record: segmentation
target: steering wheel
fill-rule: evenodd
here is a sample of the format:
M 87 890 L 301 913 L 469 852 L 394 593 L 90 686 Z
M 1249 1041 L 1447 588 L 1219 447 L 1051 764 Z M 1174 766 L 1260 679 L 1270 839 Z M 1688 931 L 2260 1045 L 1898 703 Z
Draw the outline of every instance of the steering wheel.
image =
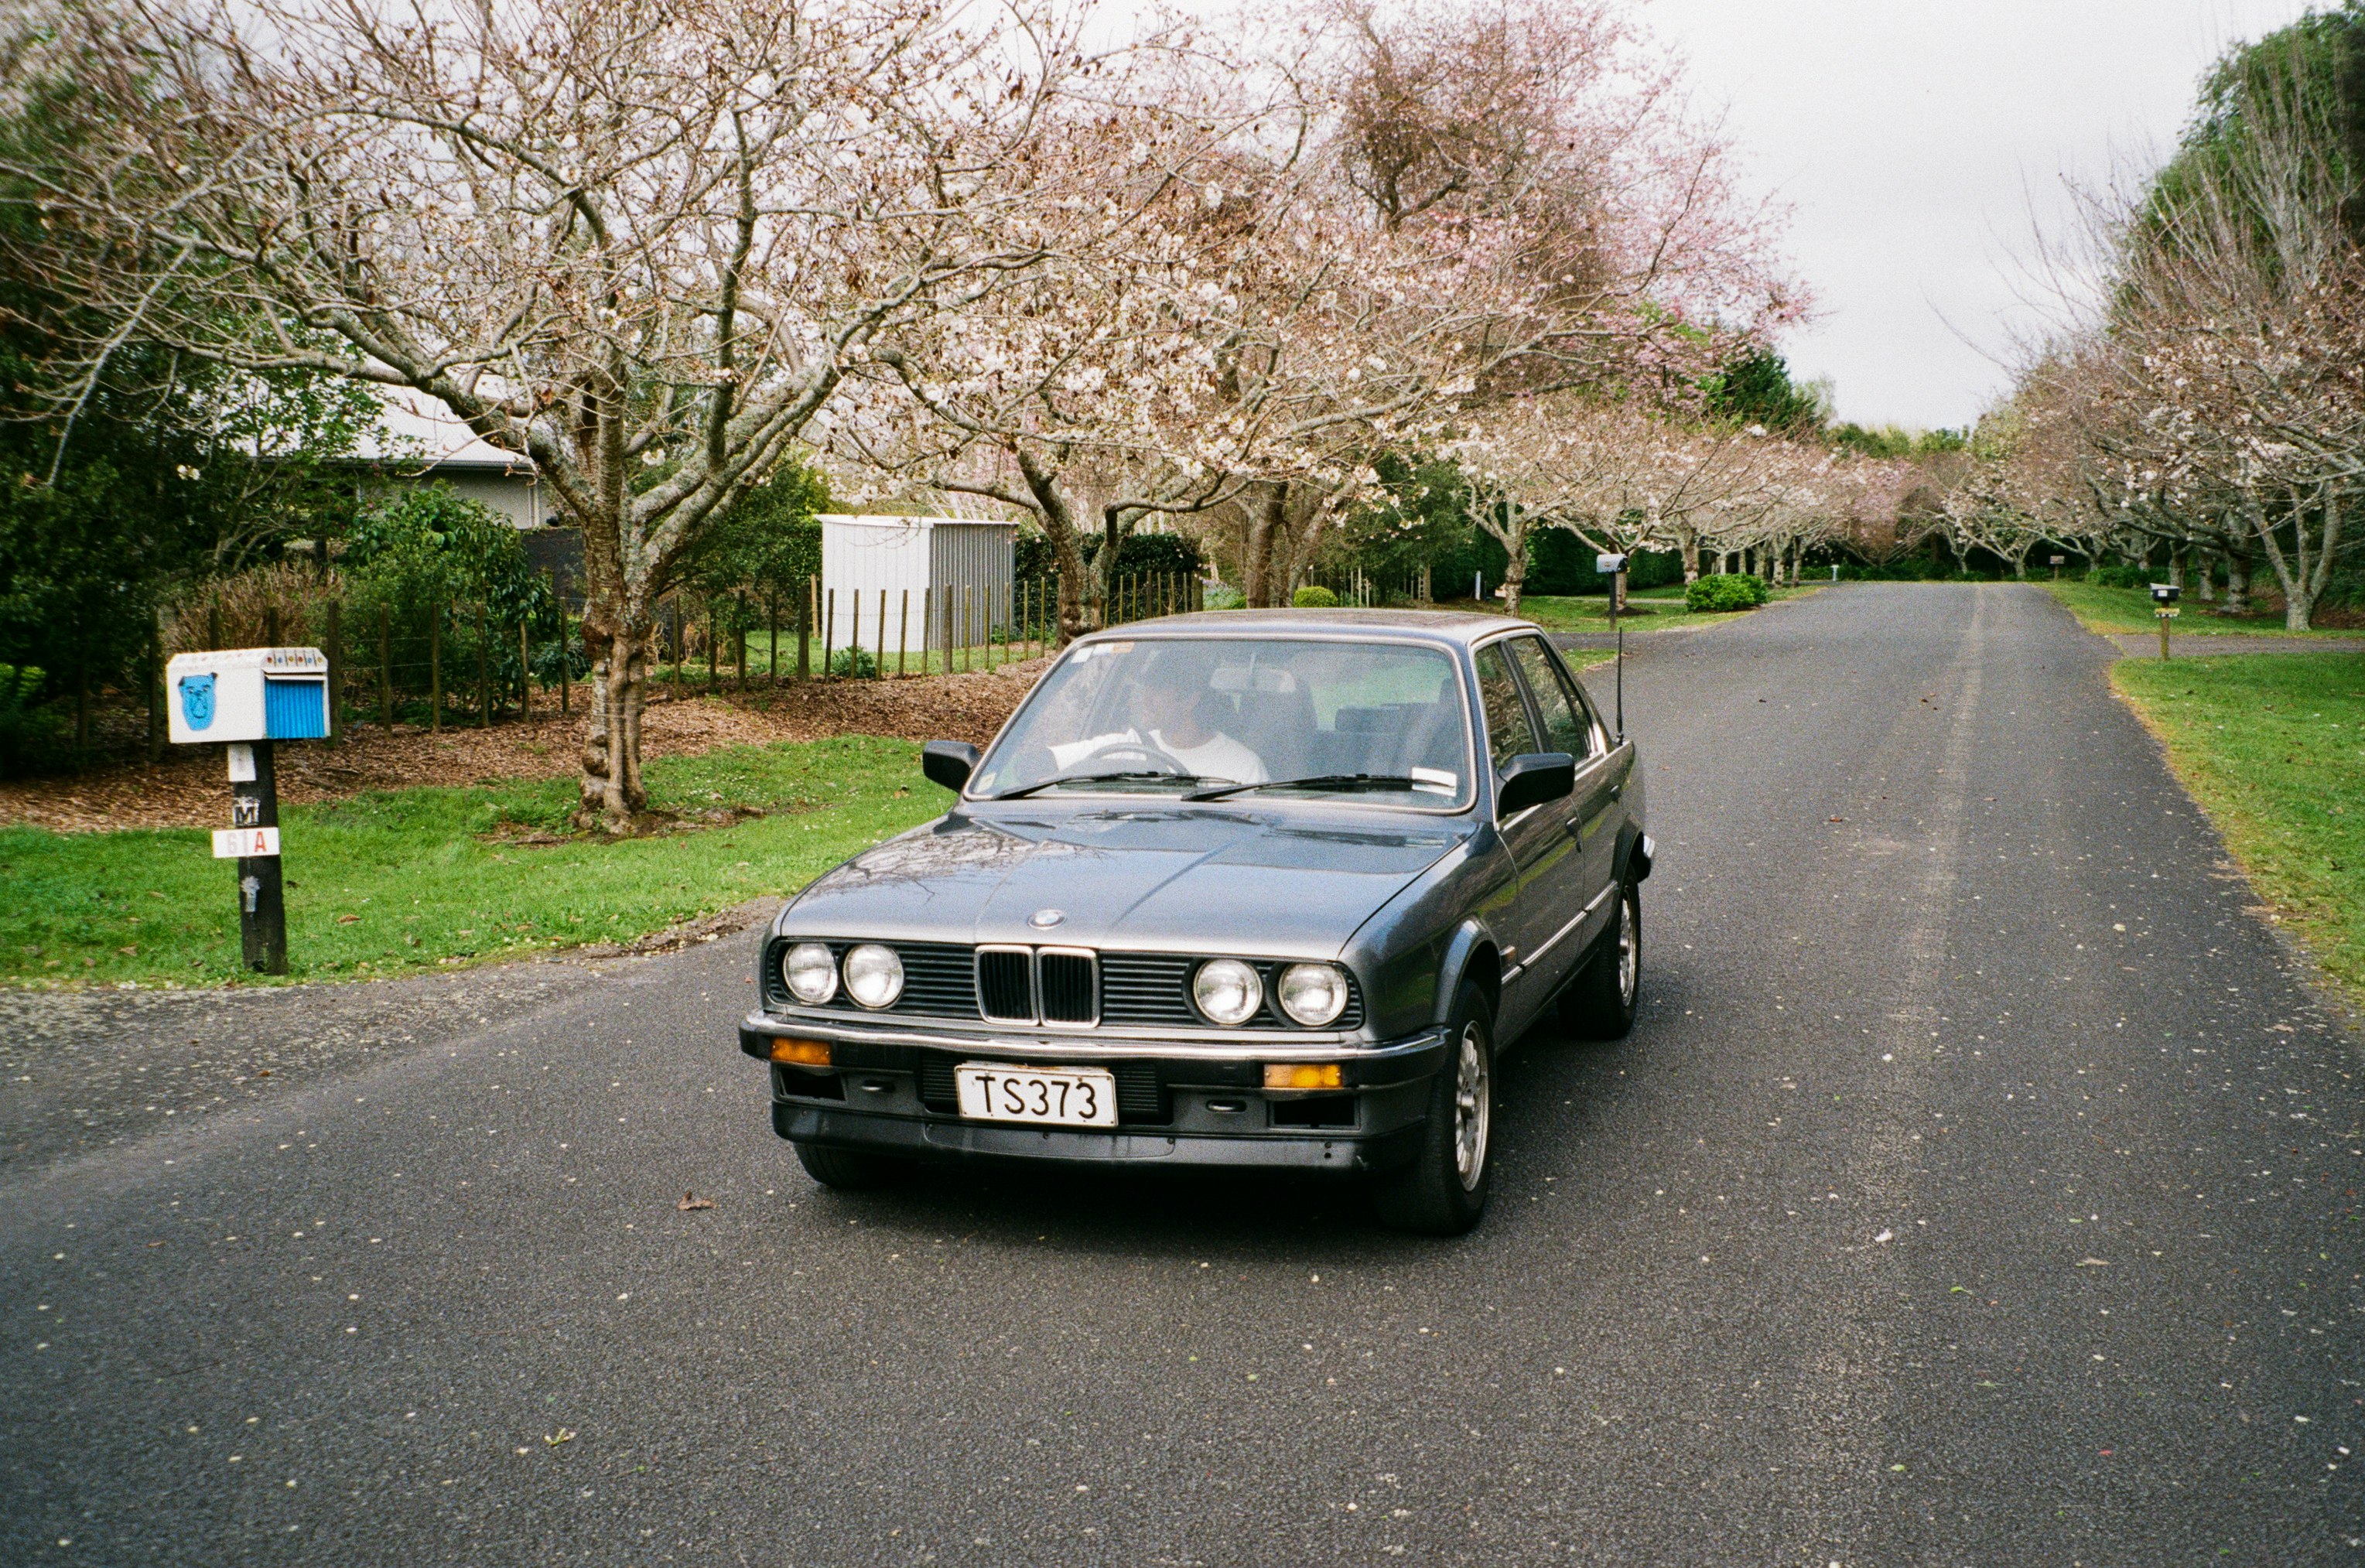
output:
M 1081 760 L 1075 771 L 1082 771 L 1085 767 L 1104 761 L 1122 762 L 1136 758 L 1157 766 L 1164 771 L 1180 776 L 1192 776 L 1194 771 L 1168 751 L 1149 742 L 1119 740 L 1095 750 Z

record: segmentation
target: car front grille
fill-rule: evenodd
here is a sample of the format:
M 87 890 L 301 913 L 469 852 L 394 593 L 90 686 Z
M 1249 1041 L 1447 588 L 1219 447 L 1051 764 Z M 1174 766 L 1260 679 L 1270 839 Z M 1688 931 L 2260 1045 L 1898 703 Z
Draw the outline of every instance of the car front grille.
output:
M 1186 955 L 1098 952 L 1082 948 L 1047 948 L 929 943 L 893 943 L 905 966 L 905 989 L 888 1014 L 956 1020 L 1199 1030 L 1208 1027 L 1190 1001 L 1191 978 L 1201 958 Z M 779 969 L 790 940 L 768 943 L 763 963 L 762 993 L 767 1006 L 778 1011 L 794 1007 Z M 1279 1012 L 1272 998 L 1283 961 L 1260 961 L 1254 964 L 1265 984 L 1266 1002 L 1246 1027 L 1268 1029 L 1297 1027 Z M 1329 1029 L 1361 1027 L 1365 1012 L 1359 984 L 1351 974 L 1348 1007 Z M 863 1013 L 841 989 L 826 1010 Z M 854 943 L 834 939 L 827 944 L 839 956 Z
M 1044 950 L 1037 956 L 1042 1021 L 1048 1023 L 1090 1025 L 1098 1021 L 1099 1011 L 1094 957 L 1090 951 Z
M 1031 951 L 1024 948 L 980 948 L 976 955 L 976 995 L 981 1014 L 989 1019 L 1023 1023 L 1035 1022 Z

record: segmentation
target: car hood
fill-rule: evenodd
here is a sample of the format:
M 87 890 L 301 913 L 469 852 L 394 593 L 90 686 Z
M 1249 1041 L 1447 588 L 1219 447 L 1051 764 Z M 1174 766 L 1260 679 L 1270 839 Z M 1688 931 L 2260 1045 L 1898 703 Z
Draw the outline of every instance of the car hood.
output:
M 1359 823 L 1310 822 L 1296 813 L 1163 806 L 985 816 L 961 812 L 882 844 L 824 875 L 792 901 L 780 918 L 780 931 L 824 936 L 893 935 L 912 940 L 1112 945 L 1140 949 L 1229 950 L 1292 957 L 1332 957 L 1374 912 L 1470 835 L 1469 819 L 1373 813 Z M 1059 913 L 1056 924 L 1030 924 L 1046 910 Z

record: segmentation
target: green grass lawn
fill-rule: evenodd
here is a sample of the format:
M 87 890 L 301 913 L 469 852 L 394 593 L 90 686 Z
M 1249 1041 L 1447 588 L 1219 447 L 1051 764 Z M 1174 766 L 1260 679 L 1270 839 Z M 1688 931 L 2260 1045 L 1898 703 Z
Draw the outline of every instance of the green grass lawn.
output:
M 2121 588 L 2066 580 L 2039 582 L 2071 611 L 2088 630 L 2102 634 L 2157 633 L 2157 624 L 2152 602 L 2146 588 Z M 2183 613 L 2173 622 L 2171 637 L 2236 634 L 2303 638 L 2343 635 L 2336 632 L 2289 633 L 2280 612 L 2235 620 L 2216 615 L 2188 593 L 2179 605 Z
M 2124 659 L 2113 666 L 2113 679 L 2165 742 L 2177 775 L 2211 816 L 2259 890 L 2277 905 L 2353 1002 L 2365 1003 L 2365 654 L 2274 654 L 2170 661 Z
M 913 742 L 850 737 L 723 749 L 699 757 L 658 759 L 646 769 L 652 808 L 677 817 L 666 832 L 615 843 L 566 832 L 576 787 L 572 779 L 375 792 L 331 804 L 282 809 L 291 980 L 373 977 L 636 937 L 765 895 L 784 895 L 845 857 L 936 814 L 950 798 L 921 777 Z M 70 981 L 216 984 L 240 978 L 234 862 L 214 862 L 206 832 L 173 830 L 67 834 L 22 826 L 0 829 L 0 985 Z

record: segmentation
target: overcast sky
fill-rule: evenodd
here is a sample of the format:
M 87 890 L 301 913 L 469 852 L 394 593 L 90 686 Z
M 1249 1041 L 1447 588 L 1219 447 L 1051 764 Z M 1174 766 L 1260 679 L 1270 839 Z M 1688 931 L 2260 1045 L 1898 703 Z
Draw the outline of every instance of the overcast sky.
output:
M 1819 318 L 1783 344 L 1796 375 L 1831 377 L 1844 419 L 1927 427 L 1967 424 L 2008 381 L 1987 354 L 2004 348 L 2007 319 L 2024 289 L 2031 218 L 2061 219 L 2065 174 L 2100 179 L 2128 154 L 2156 157 L 2174 143 L 2205 67 L 2229 42 L 2271 30 L 2310 9 L 2302 0 L 1652 0 L 1643 12 L 1656 34 L 1688 55 L 1700 106 L 1721 108 L 1754 176 L 1794 207 L 1789 250 L 1819 301 Z

